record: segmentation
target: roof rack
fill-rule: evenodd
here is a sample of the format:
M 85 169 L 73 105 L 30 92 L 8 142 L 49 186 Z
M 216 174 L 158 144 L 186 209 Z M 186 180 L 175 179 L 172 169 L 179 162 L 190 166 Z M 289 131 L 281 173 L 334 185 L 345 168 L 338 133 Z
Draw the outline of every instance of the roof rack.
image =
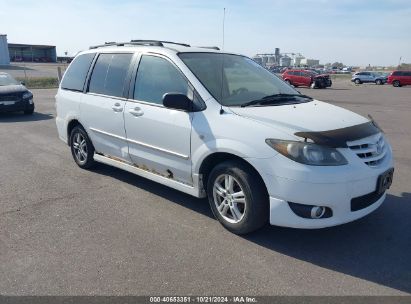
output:
M 105 42 L 105 44 L 100 45 L 92 46 L 88 49 L 94 49 L 102 47 L 113 46 L 118 46 L 137 45 L 141 45 L 158 46 L 163 47 L 165 43 L 166 44 L 173 44 L 188 47 L 190 47 L 190 45 L 182 43 L 173 42 L 169 41 L 149 40 L 132 40 L 129 42 Z
M 220 50 L 220 48 L 216 46 L 199 46 L 199 48 L 210 49 L 216 50 Z
M 187 47 L 191 47 L 190 46 L 189 44 L 173 42 L 169 41 L 151 40 L 131 40 L 131 42 L 142 43 L 158 43 L 158 46 L 163 46 L 163 44 L 171 44 L 183 46 Z

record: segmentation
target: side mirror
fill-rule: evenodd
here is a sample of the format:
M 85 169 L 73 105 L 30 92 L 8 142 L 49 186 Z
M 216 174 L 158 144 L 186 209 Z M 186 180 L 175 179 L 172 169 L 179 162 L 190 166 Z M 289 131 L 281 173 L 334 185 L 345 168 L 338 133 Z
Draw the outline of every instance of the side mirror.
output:
M 178 93 L 165 93 L 163 97 L 163 105 L 167 108 L 186 111 L 186 112 L 190 112 L 192 109 L 192 102 L 186 95 Z

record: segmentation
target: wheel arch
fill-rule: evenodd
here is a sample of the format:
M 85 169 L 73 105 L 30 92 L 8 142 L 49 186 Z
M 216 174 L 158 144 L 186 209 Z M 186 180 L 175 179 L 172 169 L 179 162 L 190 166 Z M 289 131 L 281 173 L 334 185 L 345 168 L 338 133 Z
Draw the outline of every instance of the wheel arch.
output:
M 227 152 L 215 152 L 206 156 L 202 161 L 198 172 L 202 178 L 202 186 L 204 190 L 207 190 L 207 183 L 209 175 L 214 167 L 223 162 L 230 161 L 236 161 L 244 165 L 254 172 L 259 179 L 262 184 L 267 192 L 268 194 L 268 190 L 263 178 L 256 168 L 249 162 L 244 158 L 235 154 Z

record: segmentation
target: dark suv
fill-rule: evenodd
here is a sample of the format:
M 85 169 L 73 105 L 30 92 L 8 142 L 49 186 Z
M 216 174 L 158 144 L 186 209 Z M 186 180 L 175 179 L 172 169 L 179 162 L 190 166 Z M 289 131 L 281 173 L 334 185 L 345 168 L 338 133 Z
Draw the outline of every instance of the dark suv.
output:
M 393 71 L 388 77 L 388 83 L 393 85 L 395 87 L 400 87 L 406 85 L 411 85 L 411 71 Z
M 21 83 L 16 80 L 10 75 L 4 72 L 0 72 L 0 112 L 11 112 L 22 111 L 27 115 L 33 114 L 34 110 L 33 94 Z

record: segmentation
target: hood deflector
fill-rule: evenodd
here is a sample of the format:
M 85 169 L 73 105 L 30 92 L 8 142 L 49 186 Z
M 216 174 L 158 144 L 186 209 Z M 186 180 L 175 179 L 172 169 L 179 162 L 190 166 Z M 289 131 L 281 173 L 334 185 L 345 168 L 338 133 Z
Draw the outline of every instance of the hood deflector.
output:
M 306 139 L 310 139 L 314 141 L 314 143 L 334 148 L 347 148 L 347 141 L 352 141 L 373 135 L 383 131 L 375 125 L 373 121 L 369 121 L 369 122 L 357 125 L 339 129 L 325 131 L 311 132 L 296 132 L 295 135 Z

